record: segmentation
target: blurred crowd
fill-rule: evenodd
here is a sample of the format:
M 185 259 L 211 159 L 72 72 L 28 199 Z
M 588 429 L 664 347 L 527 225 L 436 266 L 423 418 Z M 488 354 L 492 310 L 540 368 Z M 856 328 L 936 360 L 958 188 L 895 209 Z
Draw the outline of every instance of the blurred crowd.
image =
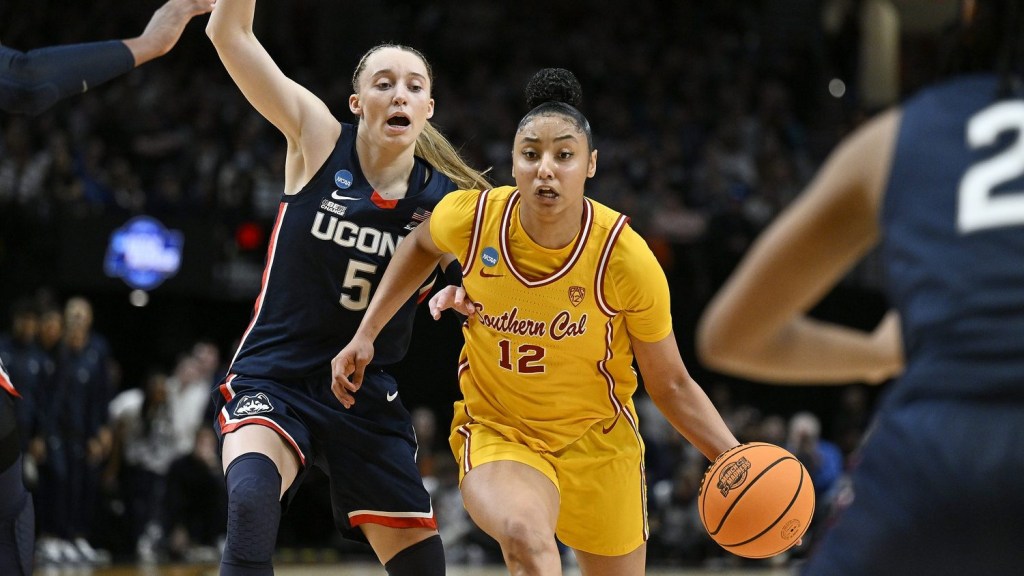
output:
M 209 405 L 212 386 L 222 375 L 221 352 L 213 342 L 198 341 L 181 353 L 175 365 L 166 370 L 156 366 L 142 382 L 122 383 L 120 367 L 105 338 L 93 329 L 93 307 L 85 297 L 74 296 L 61 303 L 44 290 L 35 297 L 20 299 L 12 305 L 10 332 L 0 333 L 0 355 L 22 398 L 17 404 L 27 485 L 33 494 L 37 521 L 37 560 L 43 564 L 105 563 L 112 560 L 111 552 L 128 552 L 143 560 L 216 558 L 216 548 L 223 533 L 226 513 L 218 449 Z
M 618 18 L 616 2 L 594 3 L 585 10 L 528 2 L 524 4 L 439 2 L 426 8 L 407 2 L 360 6 L 307 0 L 286 6 L 267 3 L 257 11 L 257 34 L 285 72 L 320 96 L 342 121 L 354 120 L 347 108 L 351 71 L 362 52 L 381 41 L 403 42 L 422 49 L 434 67 L 435 123 L 476 167 L 489 169 L 495 183 L 511 183 L 511 136 L 526 107 L 521 89 L 532 72 L 543 66 L 567 66 L 579 76 L 585 90 L 582 108 L 594 128 L 600 163 L 588 194 L 629 215 L 657 251 L 678 290 L 677 302 L 705 299 L 759 231 L 809 178 L 815 161 L 841 132 L 842 106 L 827 93 L 825 76 L 832 71 L 814 9 L 779 8 L 768 2 L 644 2 L 630 7 L 630 18 Z M 39 117 L 0 116 L 0 244 L 0 267 L 19 271 L 11 276 L 28 290 L 47 278 L 35 263 L 54 260 L 62 221 L 99 215 L 215 216 L 224 237 L 233 238 L 240 223 L 256 223 L 269 232 L 282 188 L 285 144 L 278 132 L 249 105 L 226 75 L 202 29 L 202 18 L 192 24 L 175 50 L 155 64 L 72 99 Z M 100 1 L 116 16 L 90 27 L 99 8 L 72 5 L 63 12 L 72 26 L 47 25 L 52 17 L 46 12 L 18 12 L 15 30 L 0 34 L 6 44 L 25 49 L 39 45 L 136 34 L 122 4 Z M 231 243 L 210 250 L 234 250 Z M 80 19 L 66 13 L 83 10 Z
M 847 59 L 821 31 L 817 2 L 663 0 L 630 4 L 625 18 L 620 3 L 454 2 L 357 3 L 300 0 L 259 4 L 256 33 L 284 71 L 319 95 L 343 121 L 353 121 L 347 107 L 351 72 L 363 51 L 384 40 L 420 47 L 434 67 L 435 123 L 476 167 L 487 168 L 495 183 L 511 183 L 510 140 L 525 107 L 521 87 L 537 67 L 560 66 L 574 70 L 584 87 L 583 110 L 593 127 L 600 159 L 589 195 L 629 215 L 665 267 L 673 293 L 673 315 L 684 354 L 689 354 L 695 318 L 756 235 L 805 184 L 823 155 L 857 116 L 825 87 Z M 120 376 L 118 353 L 92 328 L 89 301 L 79 296 L 60 301 L 52 267 L 57 252 L 71 248 L 54 241 L 63 223 L 106 215 L 211 216 L 230 238 L 240 222 L 270 227 L 282 188 L 285 142 L 230 83 L 199 23 L 192 24 L 173 54 L 34 117 L 0 116 L 0 268 L 7 295 L 24 296 L 0 305 L 0 318 L 12 319 L 0 353 L 26 401 L 21 402 L 29 478 L 37 508 L 40 558 L 45 562 L 103 562 L 104 551 L 150 560 L 212 557 L 223 532 L 223 486 L 208 400 L 231 342 L 181 341 L 178 360 L 130 382 Z M 775 442 L 799 455 L 814 477 L 821 516 L 843 492 L 843 474 L 866 423 L 871 401 L 862 388 L 847 388 L 840 409 L 824 418 L 798 406 L 778 414 L 732 400 L 730 381 L 700 378 L 739 439 Z M 697 518 L 695 498 L 706 462 L 639 396 L 647 446 L 653 562 L 726 562 L 728 555 L 710 543 Z M 152 7 L 99 0 L 88 3 L 21 3 L 24 9 L 0 8 L 0 41 L 23 50 L 50 44 L 136 35 Z M 445 443 L 447 423 L 428 407 L 417 410 L 421 466 L 432 490 L 446 548 L 457 562 L 495 561 L 498 550 L 465 516 L 455 485 L 457 474 Z M 289 521 L 285 515 L 281 539 L 288 539 Z
M 86 298 L 76 295 L 61 303 L 44 291 L 13 303 L 10 331 L 0 333 L 0 356 L 23 397 L 17 404 L 26 463 L 25 476 L 36 502 L 38 538 L 37 559 L 42 564 L 94 564 L 129 558 L 145 561 L 210 561 L 218 558 L 225 528 L 225 494 L 209 396 L 225 372 L 221 348 L 203 339 L 182 350 L 174 365 L 165 370 L 157 366 L 140 382 L 123 382 L 118 360 L 104 337 L 93 329 L 92 306 Z M 648 553 L 652 562 L 686 564 L 739 561 L 713 544 L 698 520 L 696 498 L 708 461 L 676 433 L 645 394 L 636 397 L 645 444 L 652 536 Z M 739 440 L 770 442 L 787 448 L 803 462 L 812 476 L 818 500 L 815 530 L 823 526 L 833 501 L 842 495 L 844 473 L 868 422 L 870 406 L 864 387 L 846 388 L 841 412 L 827 431 L 816 414 L 800 409 L 786 416 L 734 401 L 728 384 L 718 382 L 708 393 Z M 417 460 L 434 504 L 450 561 L 460 563 L 501 562 L 498 545 L 474 526 L 462 506 L 455 463 L 447 447 L 447 425 L 434 410 L 423 406 L 412 409 L 420 448 Z M 330 525 L 327 485 L 321 474 L 311 474 L 302 506 L 311 512 L 284 516 L 282 543 L 299 548 L 336 547 L 354 555 L 368 551 L 340 542 Z M 321 526 L 319 535 L 296 534 L 296 522 Z M 798 555 L 814 542 L 814 531 L 793 554 Z

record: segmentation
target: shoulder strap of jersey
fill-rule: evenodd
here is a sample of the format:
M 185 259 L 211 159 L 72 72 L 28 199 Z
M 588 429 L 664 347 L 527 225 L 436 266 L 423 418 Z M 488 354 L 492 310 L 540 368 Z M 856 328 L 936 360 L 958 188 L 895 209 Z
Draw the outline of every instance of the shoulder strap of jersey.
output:
M 475 265 L 479 251 L 479 243 L 485 220 L 485 216 L 487 200 L 492 190 L 488 189 L 480 193 L 478 199 L 473 223 L 473 227 L 469 243 L 465 260 L 463 263 L 463 277 L 466 277 L 472 270 Z

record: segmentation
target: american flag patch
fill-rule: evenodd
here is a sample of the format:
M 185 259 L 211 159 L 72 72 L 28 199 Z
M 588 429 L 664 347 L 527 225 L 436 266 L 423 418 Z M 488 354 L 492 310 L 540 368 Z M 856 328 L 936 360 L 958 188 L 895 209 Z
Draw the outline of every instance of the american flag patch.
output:
M 426 220 L 430 215 L 431 211 L 421 207 L 417 207 L 412 215 L 412 220 L 405 228 L 405 230 L 412 230 L 422 222 Z

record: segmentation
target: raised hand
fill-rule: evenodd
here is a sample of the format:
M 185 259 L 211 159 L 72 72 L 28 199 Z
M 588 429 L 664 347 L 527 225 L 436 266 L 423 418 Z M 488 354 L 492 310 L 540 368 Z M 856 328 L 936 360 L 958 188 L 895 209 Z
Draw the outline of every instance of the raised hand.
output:
M 180 38 L 185 27 L 193 17 L 212 12 L 217 0 L 169 0 L 156 10 L 141 35 L 136 38 L 123 40 L 135 58 L 135 65 L 138 66 L 147 61 L 164 55 L 174 47 Z

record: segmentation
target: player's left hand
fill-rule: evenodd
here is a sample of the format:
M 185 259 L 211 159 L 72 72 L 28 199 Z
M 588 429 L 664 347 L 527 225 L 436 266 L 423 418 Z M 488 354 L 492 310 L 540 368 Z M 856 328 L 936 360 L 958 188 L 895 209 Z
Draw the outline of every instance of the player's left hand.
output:
M 335 356 L 331 363 L 332 371 L 332 391 L 341 404 L 346 408 L 350 408 L 355 402 L 354 393 L 358 391 L 362 383 L 365 368 L 373 358 L 374 352 L 372 341 L 361 339 L 357 336 Z

